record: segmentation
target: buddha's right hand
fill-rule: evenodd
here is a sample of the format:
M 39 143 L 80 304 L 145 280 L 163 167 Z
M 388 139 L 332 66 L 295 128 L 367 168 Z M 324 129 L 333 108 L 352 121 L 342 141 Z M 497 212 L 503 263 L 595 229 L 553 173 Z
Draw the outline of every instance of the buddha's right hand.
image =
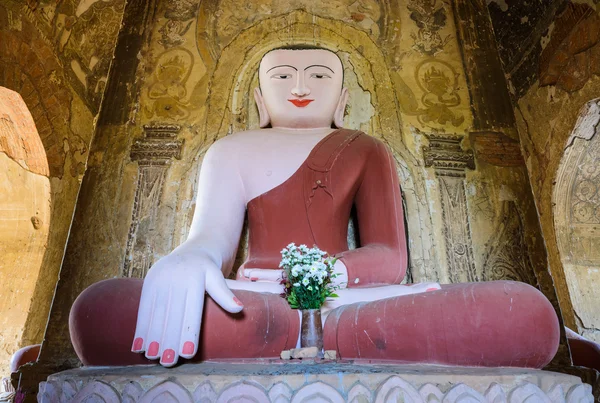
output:
M 192 358 L 198 351 L 202 315 L 204 304 L 205 290 L 211 298 L 225 310 L 232 313 L 240 312 L 243 306 L 227 286 L 220 268 L 209 258 L 199 253 L 180 253 L 176 251 L 159 260 L 148 272 L 143 285 L 132 352 L 145 352 L 146 357 L 150 359 L 160 358 L 160 364 L 167 367 L 175 365 L 179 357 Z

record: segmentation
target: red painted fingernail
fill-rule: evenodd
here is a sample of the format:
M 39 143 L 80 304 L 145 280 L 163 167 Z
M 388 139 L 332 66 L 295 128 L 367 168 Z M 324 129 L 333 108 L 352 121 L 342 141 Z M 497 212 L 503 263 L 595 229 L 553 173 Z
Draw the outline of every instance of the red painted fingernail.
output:
M 148 356 L 154 357 L 158 355 L 159 347 L 159 343 L 157 342 L 151 342 L 150 344 L 147 352 Z
M 253 277 L 249 279 L 252 281 L 258 281 L 258 278 L 257 277 Z
M 193 354 L 194 350 L 195 347 L 193 342 L 189 341 L 188 341 L 184 343 L 182 351 L 182 354 L 189 355 Z
M 166 349 L 163 353 L 162 357 L 161 362 L 167 364 L 173 363 L 173 362 L 175 358 L 175 353 L 173 349 Z
M 143 339 L 139 337 L 134 340 L 132 348 L 132 351 L 136 352 L 137 351 L 141 351 L 143 344 Z
M 427 287 L 426 292 L 432 291 L 436 291 L 439 289 L 435 288 L 428 288 Z
M 240 306 L 243 306 L 243 303 L 236 297 L 233 298 L 233 299 L 236 304 Z

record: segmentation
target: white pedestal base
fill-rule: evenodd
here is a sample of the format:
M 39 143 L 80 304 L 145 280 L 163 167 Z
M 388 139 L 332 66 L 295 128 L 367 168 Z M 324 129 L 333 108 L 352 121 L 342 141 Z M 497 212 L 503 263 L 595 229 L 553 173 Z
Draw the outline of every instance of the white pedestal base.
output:
M 188 364 L 170 369 L 155 366 L 82 368 L 54 374 L 39 386 L 38 402 L 104 402 L 108 403 L 153 402 L 205 403 L 236 402 L 328 402 L 381 403 L 385 402 L 462 403 L 482 402 L 501 403 L 547 403 L 551 402 L 578 403 L 594 403 L 590 385 L 582 383 L 578 377 L 546 371 L 509 368 L 470 368 L 423 365 L 363 364 L 343 363 L 280 363 L 276 362 L 254 363 L 208 363 Z

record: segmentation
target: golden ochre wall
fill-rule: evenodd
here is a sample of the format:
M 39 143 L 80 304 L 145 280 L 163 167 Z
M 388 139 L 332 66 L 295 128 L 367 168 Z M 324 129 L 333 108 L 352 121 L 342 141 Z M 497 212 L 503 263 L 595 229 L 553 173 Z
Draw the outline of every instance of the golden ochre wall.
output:
M 0 234 L 9 234 L 1 239 L 0 280 L 0 375 L 7 375 L 10 356 L 19 348 L 42 341 L 79 188 L 83 175 L 94 128 L 94 119 L 98 112 L 124 7 L 124 0 L 94 1 L 64 0 L 49 2 L 8 0 L 0 3 L 0 85 L 19 93 L 31 115 L 36 129 L 35 138 L 16 139 L 9 130 L 0 130 L 0 158 L 2 162 L 0 182 Z M 37 140 L 42 148 L 44 171 L 30 164 L 17 164 L 19 151 L 31 156 L 26 149 Z M 18 119 L 7 117 L 4 107 L 0 112 L 4 124 L 22 125 Z
M 515 113 L 547 248 L 550 265 L 567 326 L 596 341 L 600 341 L 600 315 L 597 290 L 600 285 L 600 238 L 598 231 L 600 224 L 600 169 L 599 130 L 600 112 L 598 104 L 600 91 L 600 7 L 589 2 L 566 2 L 548 20 L 545 30 L 538 34 L 531 53 L 536 55 L 528 86 L 515 72 L 511 78 L 515 92 Z
M 131 1 L 127 4 L 95 136 L 81 190 L 40 359 L 50 367 L 77 365 L 68 336 L 67 318 L 72 302 L 84 288 L 95 282 L 116 276 L 143 277 L 152 263 L 185 240 L 195 204 L 196 175 L 204 153 L 214 141 L 233 132 L 257 127 L 257 114 L 251 93 L 257 82 L 257 65 L 266 50 L 296 42 L 326 47 L 336 52 L 345 64 L 345 85 L 351 90 L 345 125 L 378 137 L 390 146 L 396 159 L 406 205 L 412 281 L 436 280 L 445 283 L 509 278 L 537 284 L 556 305 L 553 284 L 547 273 L 546 257 L 518 139 L 506 87 L 494 46 L 474 34 L 475 21 L 491 32 L 484 2 L 472 2 L 478 6 L 470 9 L 461 2 L 407 0 L 389 1 L 248 1 Z M 489 53 L 486 64 L 472 62 Z

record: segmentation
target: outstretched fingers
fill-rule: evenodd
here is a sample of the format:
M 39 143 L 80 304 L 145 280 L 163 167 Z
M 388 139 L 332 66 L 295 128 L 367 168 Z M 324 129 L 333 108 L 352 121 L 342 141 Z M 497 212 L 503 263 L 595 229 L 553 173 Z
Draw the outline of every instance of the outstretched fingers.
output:
M 179 356 L 179 350 L 181 334 L 187 302 L 187 294 L 189 291 L 185 289 L 170 288 L 167 302 L 165 322 L 160 348 L 160 364 L 167 367 L 172 366 L 176 364 Z
M 154 301 L 156 297 L 156 293 L 153 291 L 149 291 L 143 288 L 140 300 L 140 304 L 138 309 L 138 313 L 135 334 L 132 347 L 132 351 L 138 353 L 144 352 L 148 346 L 147 340 L 148 332 L 152 316 Z
M 188 291 L 186 297 L 186 303 L 184 315 L 182 323 L 181 334 L 179 342 L 179 355 L 184 358 L 192 358 L 198 352 L 199 340 L 202 316 L 204 305 L 205 292 L 200 292 Z M 203 286 L 201 290 L 205 290 Z
M 161 351 L 162 338 L 165 326 L 168 301 L 170 292 L 170 288 L 166 290 L 161 290 L 156 293 L 154 298 L 153 298 L 151 318 L 149 325 L 148 334 L 146 343 L 145 356 L 149 359 L 154 359 L 158 358 Z
M 212 299 L 225 310 L 231 313 L 239 313 L 243 308 L 243 304 L 231 291 L 228 287 L 224 278 L 221 272 L 216 270 L 207 272 L 206 277 L 206 290 Z

